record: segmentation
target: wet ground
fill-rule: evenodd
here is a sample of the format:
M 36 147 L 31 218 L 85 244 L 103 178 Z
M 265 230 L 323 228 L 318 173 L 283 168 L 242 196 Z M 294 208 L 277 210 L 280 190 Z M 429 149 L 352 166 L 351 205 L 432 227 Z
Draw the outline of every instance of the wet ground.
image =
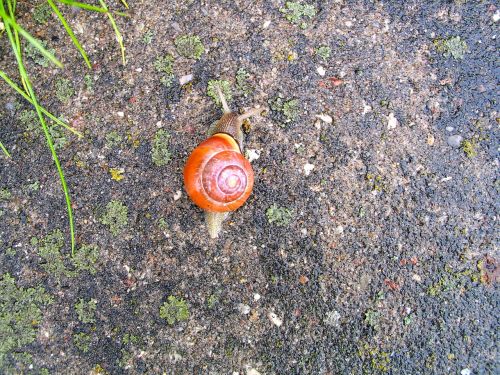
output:
M 64 131 L 57 132 L 58 150 L 72 196 L 77 236 L 77 259 L 72 257 L 64 198 L 50 154 L 27 103 L 1 81 L 0 86 L 0 139 L 12 153 L 12 159 L 0 155 L 0 272 L 2 280 L 0 365 L 3 373 L 64 374 L 178 374 L 189 373 L 232 374 L 498 374 L 498 217 L 499 203 L 498 22 L 500 12 L 495 1 L 308 1 L 314 8 L 312 17 L 292 18 L 283 1 L 154 1 L 130 1 L 129 18 L 116 16 L 126 47 L 127 66 L 121 65 L 119 48 L 106 16 L 63 8 L 94 65 L 89 71 L 55 18 L 49 18 L 49 26 L 35 22 L 31 4 L 19 2 L 19 22 L 50 46 L 65 65 L 64 69 L 38 66 L 31 58 L 25 59 L 42 105 L 85 134 L 82 140 Z M 254 155 L 255 189 L 248 202 L 228 219 L 218 240 L 209 239 L 201 211 L 192 205 L 183 190 L 182 169 L 189 152 L 206 137 L 207 129 L 222 113 L 207 94 L 209 80 L 228 80 L 232 91 L 231 108 L 270 107 L 266 115 L 252 119 L 244 145 Z M 199 59 L 182 57 L 173 41 L 185 34 L 198 36 L 205 48 Z M 19 83 L 5 34 L 0 35 L 0 67 Z M 155 61 L 169 53 L 174 56 L 172 70 L 157 71 Z M 178 80 L 191 73 L 194 79 L 182 86 Z

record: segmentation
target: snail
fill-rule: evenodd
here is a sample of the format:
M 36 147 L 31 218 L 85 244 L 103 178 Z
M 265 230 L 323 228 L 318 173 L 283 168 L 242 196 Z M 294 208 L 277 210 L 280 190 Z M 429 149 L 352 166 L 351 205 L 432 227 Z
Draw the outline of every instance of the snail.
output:
M 217 87 L 217 92 L 222 104 L 224 114 L 209 132 L 209 137 L 195 148 L 187 159 L 184 170 L 184 183 L 187 194 L 196 205 L 205 211 L 205 218 L 208 231 L 211 238 L 217 238 L 223 222 L 231 212 L 236 210 L 244 204 L 252 192 L 254 181 L 254 173 L 249 161 L 242 155 L 243 145 L 243 138 L 242 125 L 244 120 L 260 113 L 264 110 L 260 108 L 254 108 L 240 115 L 231 111 L 221 90 Z

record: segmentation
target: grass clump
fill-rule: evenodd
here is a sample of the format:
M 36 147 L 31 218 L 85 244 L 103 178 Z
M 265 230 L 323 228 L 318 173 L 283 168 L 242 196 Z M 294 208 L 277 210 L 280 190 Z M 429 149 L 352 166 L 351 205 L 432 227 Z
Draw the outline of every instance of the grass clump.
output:
M 56 97 L 63 103 L 67 103 L 71 97 L 75 94 L 75 91 L 70 80 L 65 78 L 61 78 L 56 81 L 55 90 Z
M 174 42 L 178 54 L 184 57 L 199 60 L 205 50 L 204 46 L 199 37 L 195 35 L 185 35 L 176 38 Z
M 476 155 L 477 157 L 477 149 L 476 151 L 477 146 L 475 142 L 470 140 L 463 140 L 461 144 L 461 148 L 462 150 L 468 158 L 474 158 Z
M 110 231 L 112 235 L 117 236 L 126 226 L 128 222 L 128 208 L 121 201 L 113 200 L 107 204 L 104 214 L 101 216 L 100 221 L 103 224 L 108 226 Z
M 183 299 L 179 299 L 174 296 L 169 296 L 168 301 L 164 302 L 160 309 L 160 317 L 165 319 L 169 325 L 173 325 L 174 323 L 187 320 L 189 317 L 189 312 L 187 304 Z
M 153 64 L 155 69 L 160 75 L 160 82 L 164 85 L 168 87 L 172 84 L 174 77 L 173 69 L 174 57 L 170 54 L 166 54 L 165 56 L 161 56 L 157 57 L 157 58 Z
M 48 22 L 52 14 L 52 9 L 49 4 L 44 2 L 34 8 L 33 15 L 33 19 L 37 24 L 44 25 Z
M 269 223 L 274 224 L 278 226 L 284 226 L 288 225 L 291 221 L 293 217 L 293 211 L 285 207 L 279 207 L 275 204 L 274 204 L 266 210 L 266 215 Z
M 315 51 L 317 56 L 318 56 L 324 60 L 325 61 L 326 61 L 330 58 L 331 52 L 331 51 L 330 47 L 326 46 L 319 46 Z
M 18 352 L 26 345 L 30 344 L 35 340 L 37 333 L 37 328 L 42 319 L 42 314 L 41 307 L 49 304 L 53 302 L 52 298 L 48 295 L 42 287 L 32 288 L 24 288 L 16 286 L 15 279 L 8 274 L 3 274 L 0 279 L 0 369 L 7 370 L 16 360 L 13 352 Z
M 83 323 L 95 323 L 95 313 L 97 305 L 97 300 L 93 299 L 86 301 L 84 299 L 80 298 L 78 303 L 74 306 L 79 320 Z
M 467 43 L 458 36 L 453 36 L 455 37 L 450 37 L 446 39 L 440 38 L 434 40 L 433 42 L 436 49 L 439 53 L 443 54 L 443 56 L 447 58 L 451 56 L 455 59 L 463 59 L 468 49 Z
M 287 20 L 292 23 L 299 26 L 300 28 L 305 29 L 308 27 L 308 23 L 306 22 L 306 18 L 310 20 L 315 16 L 317 12 L 316 8 L 312 5 L 308 4 L 304 4 L 301 2 L 297 2 L 287 1 L 284 7 L 279 10 L 282 12 Z
M 32 44 L 27 44 L 24 49 L 24 54 L 27 58 L 31 60 L 36 64 L 46 68 L 50 65 L 49 59 L 41 53 L 39 49 Z M 43 47 L 52 54 L 54 54 L 55 50 L 51 48 L 47 48 L 47 42 L 38 40 Z
M 220 99 L 216 88 L 219 87 L 227 102 L 231 102 L 232 98 L 230 83 L 225 80 L 209 80 L 207 87 L 207 95 L 214 101 L 216 105 L 221 106 L 223 105 Z
M 84 353 L 86 353 L 89 351 L 91 342 L 92 342 L 92 338 L 89 334 L 82 332 L 73 335 L 73 343 L 77 349 L 78 349 Z
M 169 138 L 170 140 L 170 135 L 165 129 L 161 129 L 156 132 L 153 142 L 152 147 L 152 160 L 155 165 L 160 167 L 166 165 L 171 159 L 171 154 L 168 148 Z

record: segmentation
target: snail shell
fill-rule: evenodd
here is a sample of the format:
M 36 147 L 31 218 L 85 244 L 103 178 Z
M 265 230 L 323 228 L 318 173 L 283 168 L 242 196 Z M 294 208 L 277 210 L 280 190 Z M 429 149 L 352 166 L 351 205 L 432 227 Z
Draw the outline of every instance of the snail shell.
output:
M 216 133 L 196 147 L 187 160 L 184 171 L 184 180 L 186 192 L 197 206 L 209 212 L 224 212 L 233 211 L 242 206 L 251 194 L 254 182 L 254 174 L 250 164 L 241 153 L 239 143 L 230 135 L 226 133 Z

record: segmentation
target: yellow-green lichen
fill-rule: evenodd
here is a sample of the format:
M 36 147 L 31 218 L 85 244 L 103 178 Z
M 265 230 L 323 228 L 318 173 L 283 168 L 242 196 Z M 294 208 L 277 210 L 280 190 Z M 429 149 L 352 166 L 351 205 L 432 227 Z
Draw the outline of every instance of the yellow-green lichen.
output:
M 275 204 L 274 204 L 266 210 L 266 215 L 269 223 L 274 224 L 278 226 L 284 226 L 288 225 L 291 221 L 293 217 L 293 211 L 285 207 L 279 207 Z
M 153 64 L 155 69 L 160 75 L 160 82 L 164 85 L 168 87 L 172 84 L 174 77 L 173 69 L 174 57 L 170 54 L 165 54 L 167 55 L 157 57 Z
M 325 61 L 327 61 L 330 57 L 331 51 L 330 47 L 326 46 L 320 46 L 315 50 L 316 54 L 317 55 Z
M 78 303 L 75 306 L 75 310 L 78 316 L 78 319 L 83 323 L 95 323 L 95 314 L 97 306 L 97 301 L 94 299 L 90 299 L 86 302 L 84 299 L 80 298 Z
M 12 196 L 12 194 L 9 189 L 5 188 L 1 188 L 3 189 L 0 189 L 0 201 L 5 201 L 9 200 Z
M 433 43 L 437 51 L 442 54 L 446 57 L 452 57 L 455 59 L 463 59 L 468 49 L 467 43 L 458 36 L 446 38 L 438 38 L 433 41 Z
M 50 63 L 49 59 L 44 55 L 40 51 L 40 50 L 31 43 L 27 43 L 24 49 L 24 53 L 25 57 L 34 62 L 34 63 L 43 67 L 48 67 Z M 47 42 L 40 40 L 37 41 L 42 45 L 42 47 L 52 54 L 54 54 L 55 50 L 47 46 Z
M 306 19 L 310 20 L 316 16 L 317 10 L 313 5 L 307 4 L 301 2 L 297 2 L 287 1 L 284 7 L 279 10 L 282 12 L 287 20 L 292 23 L 299 26 L 303 29 L 306 29 L 308 26 Z
M 461 144 L 461 148 L 462 150 L 468 158 L 474 158 L 476 155 L 477 157 L 477 146 L 474 140 L 463 140 Z
M 48 3 L 44 2 L 34 8 L 33 13 L 33 18 L 35 22 L 41 25 L 46 25 L 49 20 L 52 14 L 52 9 Z
M 65 78 L 61 78 L 56 81 L 55 86 L 55 94 L 58 99 L 63 103 L 67 103 L 75 93 L 75 91 L 72 84 L 70 80 Z
M 199 37 L 195 35 L 182 35 L 184 36 L 177 37 L 174 42 L 178 54 L 184 57 L 198 60 L 202 55 L 205 49 Z
M 91 343 L 92 343 L 92 336 L 86 333 L 82 332 L 73 335 L 73 343 L 77 349 L 78 349 L 84 353 L 86 353 L 89 351 Z
M 300 113 L 300 103 L 298 99 L 285 99 L 281 93 L 269 100 L 270 109 L 275 112 L 279 117 L 278 121 L 278 125 L 283 127 L 287 124 L 297 120 Z
M 116 200 L 111 200 L 107 205 L 104 214 L 101 216 L 100 221 L 103 224 L 108 226 L 110 231 L 112 235 L 116 236 L 127 226 L 128 222 L 128 210 L 127 206 L 120 201 Z
M 0 275 L 0 369 L 6 369 L 15 364 L 15 359 L 12 355 L 14 351 L 20 351 L 24 346 L 34 342 L 37 334 L 37 329 L 42 319 L 42 312 L 41 307 L 53 302 L 52 298 L 48 295 L 42 287 L 32 288 L 17 287 L 15 279 L 8 274 Z
M 390 369 L 390 353 L 383 351 L 378 348 L 367 343 L 361 343 L 358 347 L 358 355 L 364 360 L 363 369 L 363 373 L 373 373 L 374 371 L 383 372 L 388 372 Z
M 222 106 L 222 103 L 220 99 L 219 95 L 217 91 L 217 86 L 218 86 L 227 102 L 230 102 L 232 99 L 231 87 L 229 82 L 225 80 L 209 80 L 207 87 L 207 95 L 212 98 L 212 99 L 218 106 Z
M 174 296 L 169 296 L 167 300 L 160 308 L 160 317 L 166 320 L 169 325 L 172 325 L 178 322 L 187 320 L 189 317 L 189 312 L 187 303 L 183 299 L 179 299 Z
M 156 133 L 152 145 L 152 150 L 151 155 L 153 163 L 157 166 L 161 167 L 167 164 L 171 159 L 171 153 L 168 147 L 170 135 L 167 131 L 163 129 L 159 129 Z

